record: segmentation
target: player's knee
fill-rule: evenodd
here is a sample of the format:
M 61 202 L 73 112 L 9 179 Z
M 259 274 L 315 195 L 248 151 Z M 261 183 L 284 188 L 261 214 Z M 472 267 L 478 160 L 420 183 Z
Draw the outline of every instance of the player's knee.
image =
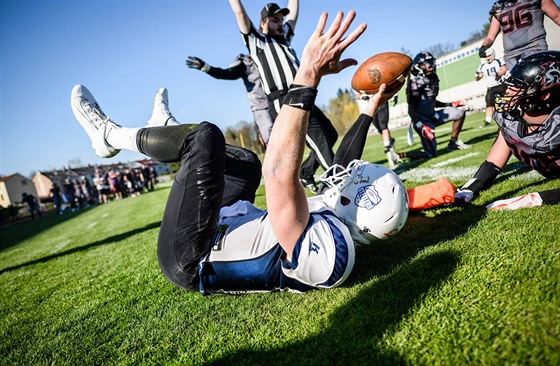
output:
M 201 122 L 196 128 L 192 144 L 194 150 L 199 150 L 205 153 L 215 156 L 224 156 L 225 152 L 225 139 L 223 134 L 219 128 L 215 124 L 208 122 Z

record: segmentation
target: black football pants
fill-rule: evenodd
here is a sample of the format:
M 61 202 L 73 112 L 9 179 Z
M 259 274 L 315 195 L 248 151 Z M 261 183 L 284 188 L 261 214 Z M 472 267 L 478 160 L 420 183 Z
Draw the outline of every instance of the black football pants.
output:
M 306 144 L 311 150 L 307 158 L 302 163 L 300 173 L 300 177 L 308 181 L 313 182 L 315 173 L 320 165 L 326 170 L 332 165 L 334 156 L 333 147 L 339 135 L 331 122 L 317 106 L 314 105 L 309 117 L 308 127 L 306 135 Z M 274 121 L 279 113 L 277 110 L 274 103 L 276 99 L 269 98 L 269 112 Z M 277 93 L 276 98 L 281 101 L 287 92 L 282 93 Z
M 242 148 L 226 145 L 223 134 L 217 126 L 207 122 L 197 124 L 189 124 L 141 129 L 137 136 L 137 144 L 140 151 L 153 159 L 163 162 L 181 162 L 181 166 L 175 177 L 165 208 L 159 234 L 157 252 L 159 265 L 166 278 L 175 285 L 187 289 L 197 291 L 199 286 L 198 263 L 210 250 L 218 222 L 220 208 L 242 200 L 254 202 L 255 194 L 261 180 L 261 164 L 255 154 Z

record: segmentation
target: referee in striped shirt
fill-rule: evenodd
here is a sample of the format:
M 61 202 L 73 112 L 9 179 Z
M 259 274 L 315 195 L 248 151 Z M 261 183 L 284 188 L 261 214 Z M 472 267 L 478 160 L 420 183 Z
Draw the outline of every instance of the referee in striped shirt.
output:
M 299 65 L 299 60 L 291 44 L 297 20 L 299 0 L 288 0 L 288 8 L 280 8 L 276 3 L 268 3 L 262 10 L 260 16 L 260 30 L 255 29 L 240 0 L 229 0 L 230 4 L 235 15 L 244 41 L 261 74 L 264 90 L 269 100 L 269 111 L 273 119 L 278 115 L 283 99 L 292 83 Z M 338 137 L 337 133 L 331 122 L 318 107 L 314 106 L 309 118 L 309 123 L 306 138 L 307 144 L 311 151 L 308 157 L 302 164 L 300 172 L 300 179 L 305 186 L 317 193 L 317 186 L 314 179 L 314 173 L 321 165 L 325 170 L 331 166 L 334 154 L 333 147 Z

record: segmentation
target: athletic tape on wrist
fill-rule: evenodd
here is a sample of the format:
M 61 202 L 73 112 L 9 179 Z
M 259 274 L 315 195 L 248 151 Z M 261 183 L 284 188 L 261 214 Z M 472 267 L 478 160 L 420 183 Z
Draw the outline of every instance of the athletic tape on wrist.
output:
M 307 111 L 311 111 L 313 108 L 317 94 L 317 88 L 313 87 L 304 86 L 298 85 L 293 84 L 284 98 L 283 103 L 290 106 Z

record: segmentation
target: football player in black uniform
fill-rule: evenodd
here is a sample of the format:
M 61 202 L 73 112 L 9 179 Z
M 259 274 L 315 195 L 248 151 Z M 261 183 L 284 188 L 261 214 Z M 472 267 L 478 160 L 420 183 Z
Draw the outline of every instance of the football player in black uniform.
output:
M 495 1 L 490 11 L 490 25 L 487 36 L 483 41 L 479 51 L 479 57 L 484 58 L 487 56 L 486 51 L 494 42 L 498 34 L 502 31 L 503 37 L 504 57 L 508 70 L 511 70 L 516 63 L 520 58 L 536 52 L 540 52 L 548 50 L 548 45 L 546 39 L 546 31 L 544 25 L 544 15 L 548 17 L 560 27 L 560 10 L 553 0 L 499 0 Z
M 418 159 L 435 157 L 437 153 L 437 146 L 435 132 L 435 127 L 452 120 L 452 130 L 447 149 L 448 151 L 466 149 L 472 146 L 463 143 L 458 137 L 464 122 L 466 109 L 461 101 L 457 101 L 450 103 L 442 102 L 436 99 L 439 92 L 439 79 L 436 73 L 436 59 L 428 52 L 421 52 L 414 57 L 413 64 L 408 80 L 407 89 L 408 114 L 411 118 L 411 123 L 421 140 L 423 151 L 412 151 L 398 154 L 400 158 Z
M 504 81 L 507 86 L 505 94 L 496 98 L 496 110 L 494 117 L 499 127 L 499 133 L 486 159 L 474 176 L 456 194 L 454 198 L 469 202 L 482 190 L 490 187 L 512 154 L 519 160 L 549 179 L 560 179 L 560 51 L 546 51 L 530 55 L 520 60 L 506 77 Z M 486 207 L 491 210 L 513 209 L 560 203 L 560 188 L 551 190 L 531 193 L 509 199 L 497 201 Z

